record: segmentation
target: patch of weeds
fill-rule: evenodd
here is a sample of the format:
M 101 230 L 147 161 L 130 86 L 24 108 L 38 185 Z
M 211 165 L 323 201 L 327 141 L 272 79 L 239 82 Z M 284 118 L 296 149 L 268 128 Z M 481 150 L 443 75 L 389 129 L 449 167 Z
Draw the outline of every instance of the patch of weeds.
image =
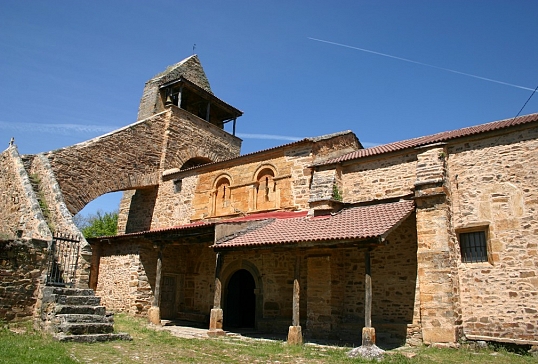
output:
M 54 226 L 51 221 L 51 213 L 48 205 L 46 201 L 45 195 L 41 187 L 41 180 L 37 174 L 30 174 L 29 178 L 39 204 L 40 208 L 50 230 L 54 232 Z
M 332 194 L 332 199 L 336 201 L 343 201 L 343 197 L 341 192 L 337 185 L 336 186 L 336 182 L 334 185 L 333 183 Z
M 517 355 L 526 356 L 531 356 L 530 352 L 531 346 L 532 345 L 521 345 L 506 343 L 495 342 L 491 342 L 490 344 L 489 342 L 489 347 L 493 350 L 497 352 L 504 353 L 512 353 Z

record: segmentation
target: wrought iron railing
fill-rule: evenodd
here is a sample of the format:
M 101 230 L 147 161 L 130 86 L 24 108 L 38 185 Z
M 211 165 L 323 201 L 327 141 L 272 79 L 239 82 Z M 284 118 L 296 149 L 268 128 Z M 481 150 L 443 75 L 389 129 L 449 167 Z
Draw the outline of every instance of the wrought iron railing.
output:
M 78 237 L 66 234 L 55 233 L 50 247 L 47 271 L 46 285 L 52 286 L 73 287 L 75 282 L 75 275 L 78 263 L 80 244 L 80 240 Z

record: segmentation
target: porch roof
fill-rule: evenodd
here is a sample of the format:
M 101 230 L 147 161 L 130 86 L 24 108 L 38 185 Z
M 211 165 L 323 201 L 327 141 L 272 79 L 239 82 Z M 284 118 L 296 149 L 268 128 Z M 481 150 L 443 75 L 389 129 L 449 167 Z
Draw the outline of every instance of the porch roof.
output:
M 314 217 L 303 216 L 275 219 L 271 220 L 257 228 L 251 228 L 230 238 L 225 238 L 211 246 L 216 250 L 250 248 L 257 248 L 265 246 L 289 244 L 302 244 L 310 242 L 333 242 L 344 241 L 349 242 L 380 238 L 384 238 L 413 212 L 415 207 L 414 201 L 407 200 L 396 202 L 365 206 L 361 206 L 344 209 L 334 214 Z

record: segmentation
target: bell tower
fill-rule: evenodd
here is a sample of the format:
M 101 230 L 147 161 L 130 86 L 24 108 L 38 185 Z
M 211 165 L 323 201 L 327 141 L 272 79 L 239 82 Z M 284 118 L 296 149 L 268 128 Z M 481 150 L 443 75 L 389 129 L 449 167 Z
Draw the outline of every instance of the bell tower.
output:
M 232 135 L 235 135 L 235 127 L 236 119 L 242 115 L 241 111 L 226 103 L 215 96 L 212 91 L 208 80 L 197 56 L 193 55 L 168 68 L 163 72 L 146 82 L 138 113 L 138 120 L 142 120 L 161 112 L 170 106 L 175 106 L 188 112 L 222 129 L 226 123 L 233 122 Z

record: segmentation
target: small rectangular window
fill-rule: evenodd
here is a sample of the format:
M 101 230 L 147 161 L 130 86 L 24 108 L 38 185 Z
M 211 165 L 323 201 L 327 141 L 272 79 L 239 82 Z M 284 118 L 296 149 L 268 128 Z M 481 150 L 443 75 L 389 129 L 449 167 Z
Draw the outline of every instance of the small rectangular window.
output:
M 177 193 L 181 192 L 182 188 L 182 179 L 177 179 L 173 181 L 174 185 L 174 192 Z
M 461 257 L 463 263 L 488 262 L 486 231 L 475 231 L 473 232 L 467 232 L 459 234 Z

